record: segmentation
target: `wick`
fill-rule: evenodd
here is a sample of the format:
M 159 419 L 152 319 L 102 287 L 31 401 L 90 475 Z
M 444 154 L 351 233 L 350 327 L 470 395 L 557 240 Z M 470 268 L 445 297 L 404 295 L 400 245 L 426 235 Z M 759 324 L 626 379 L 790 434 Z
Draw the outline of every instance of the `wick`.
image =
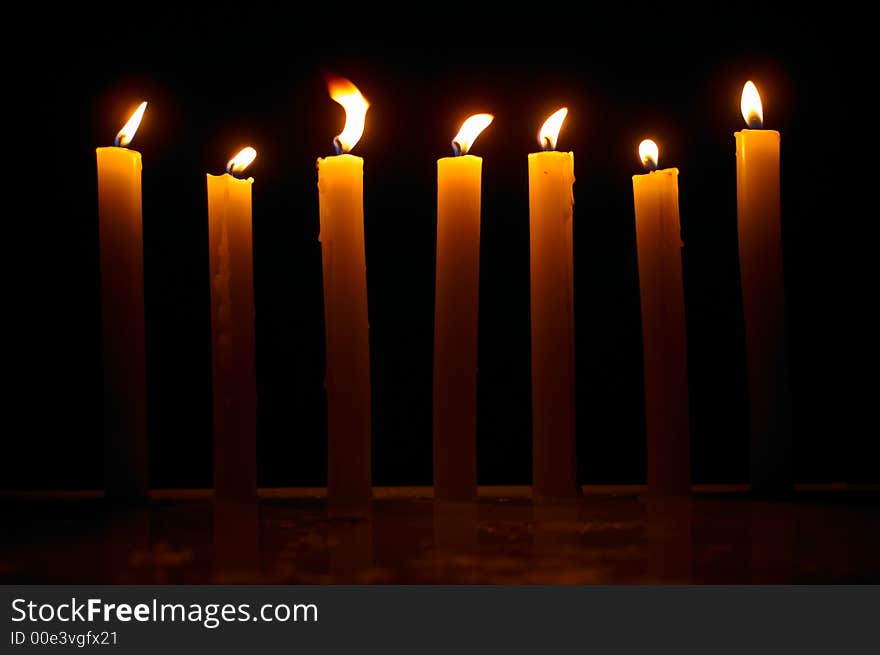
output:
M 657 162 L 652 159 L 649 159 L 645 162 L 643 162 L 643 167 L 649 172 L 654 172 L 657 168 Z
M 333 142 L 334 147 L 336 154 L 336 155 L 340 155 L 344 153 L 343 147 L 341 142 L 338 137 L 334 137 Z
M 551 151 L 554 149 L 551 142 L 550 138 L 546 136 L 542 138 L 542 150 L 545 151 Z
M 114 140 L 114 146 L 117 147 L 122 147 L 120 144 L 120 136 L 118 133 Z
M 463 153 L 459 144 L 454 140 L 451 143 L 452 148 L 453 152 L 453 156 L 456 157 L 460 156 L 465 153 Z

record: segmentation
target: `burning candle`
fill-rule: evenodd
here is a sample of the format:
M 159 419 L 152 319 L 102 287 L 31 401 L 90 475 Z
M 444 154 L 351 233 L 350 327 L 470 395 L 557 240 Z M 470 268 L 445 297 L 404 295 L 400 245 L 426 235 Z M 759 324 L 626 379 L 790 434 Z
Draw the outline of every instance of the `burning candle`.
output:
M 477 493 L 476 464 L 476 406 L 481 183 L 482 158 L 467 154 L 475 139 L 494 120 L 491 114 L 477 114 L 466 119 L 452 143 L 454 156 L 438 159 L 437 240 L 434 345 L 433 422 L 434 434 L 434 485 L 436 498 L 455 500 L 474 499 Z
M 749 128 L 736 133 L 737 197 L 738 237 L 746 346 L 750 417 L 751 477 L 752 490 L 760 494 L 785 494 L 792 489 L 792 459 L 791 406 L 785 321 L 780 192 L 780 133 L 763 129 L 763 110 L 758 90 L 750 80 L 744 86 L 741 103 L 742 114 Z
M 539 132 L 539 141 L 544 151 L 528 155 L 529 175 L 531 309 L 532 415 L 533 450 L 533 492 L 536 497 L 576 497 L 581 491 L 577 481 L 576 447 L 572 228 L 573 206 L 573 153 L 556 152 L 555 148 L 559 131 L 568 109 L 562 108 L 548 118 Z
M 320 222 L 320 239 L 322 252 L 326 341 L 326 373 L 328 452 L 328 499 L 336 503 L 359 503 L 371 498 L 371 414 L 369 336 L 363 209 L 363 159 L 349 153 L 363 134 L 365 117 L 369 103 L 350 81 L 336 78 L 328 82 L 330 97 L 344 108 L 346 116 L 344 130 L 333 140 L 338 155 L 317 160 Z
M 105 485 L 107 496 L 123 500 L 145 498 L 148 493 L 148 455 L 147 437 L 142 212 L 141 153 L 127 148 L 141 122 L 148 102 L 142 102 L 117 135 L 114 147 L 96 148 L 98 186 L 104 397 L 104 439 Z
M 211 304 L 214 461 L 214 490 L 216 498 L 231 500 L 252 500 L 256 498 L 257 480 L 256 447 L 257 412 L 255 352 L 252 223 L 252 178 L 242 179 L 237 178 L 256 158 L 256 150 L 247 146 L 228 162 L 226 173 L 219 176 L 207 175 Z
M 678 168 L 658 170 L 659 148 L 653 140 L 644 140 L 639 146 L 639 157 L 648 174 L 633 175 L 633 187 L 642 317 L 645 405 L 647 444 L 647 476 L 649 492 L 661 494 L 682 494 L 690 491 L 688 388 L 685 317 L 681 254 L 682 247 L 678 201 Z

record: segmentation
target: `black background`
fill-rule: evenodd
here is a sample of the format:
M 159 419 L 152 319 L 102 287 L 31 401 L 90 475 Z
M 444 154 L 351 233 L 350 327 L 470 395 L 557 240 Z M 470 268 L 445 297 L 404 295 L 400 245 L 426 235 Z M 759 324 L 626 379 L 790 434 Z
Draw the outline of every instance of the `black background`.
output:
M 8 347 L 26 358 L 25 372 L 11 380 L 23 397 L 24 422 L 4 436 L 3 488 L 95 488 L 101 485 L 100 305 L 94 147 L 108 145 L 138 100 L 149 99 L 146 118 L 131 147 L 143 152 L 145 269 L 151 478 L 155 488 L 211 485 L 210 329 L 205 180 L 243 145 L 255 145 L 254 230 L 261 485 L 321 485 L 325 480 L 324 339 L 315 157 L 330 154 L 344 114 L 327 96 L 322 70 L 350 77 L 372 103 L 364 136 L 353 152 L 365 158 L 365 209 L 373 388 L 373 471 L 375 484 L 431 483 L 431 385 L 436 159 L 450 153 L 449 141 L 466 115 L 487 110 L 497 117 L 471 150 L 484 158 L 481 271 L 478 477 L 481 484 L 530 482 L 530 435 L 527 153 L 537 149 L 536 131 L 546 116 L 563 104 L 570 109 L 558 146 L 575 152 L 575 277 L 579 471 L 581 482 L 638 482 L 645 478 L 638 282 L 630 175 L 640 172 L 635 146 L 648 135 L 661 144 L 660 165 L 679 167 L 691 393 L 693 472 L 696 482 L 745 481 L 748 463 L 743 335 L 736 245 L 734 132 L 743 126 L 738 100 L 745 79 L 754 79 L 764 98 L 766 127 L 782 131 L 783 222 L 796 433 L 796 476 L 799 481 L 877 481 L 874 437 L 851 418 L 856 381 L 843 370 L 852 315 L 840 241 L 859 216 L 843 145 L 855 132 L 847 28 L 859 17 L 817 9 L 768 7 L 765 3 L 576 5 L 540 3 L 523 15 L 503 6 L 359 7 L 221 3 L 208 7 L 68 7 L 20 22 L 23 46 L 6 54 L 24 82 L 14 104 L 20 120 L 6 127 L 29 141 L 15 187 L 27 202 L 15 215 L 26 230 L 18 270 L 8 277 L 12 321 L 23 334 Z

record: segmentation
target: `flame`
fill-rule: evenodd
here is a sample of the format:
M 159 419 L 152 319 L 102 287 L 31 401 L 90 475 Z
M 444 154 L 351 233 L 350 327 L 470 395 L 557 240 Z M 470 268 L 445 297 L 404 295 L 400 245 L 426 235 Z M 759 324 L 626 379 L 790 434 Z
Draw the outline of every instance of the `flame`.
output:
M 652 139 L 644 139 L 639 145 L 638 150 L 639 156 L 643 166 L 648 170 L 652 171 L 657 168 L 659 161 L 659 147 Z
M 749 128 L 760 129 L 763 125 L 763 111 L 761 99 L 755 84 L 751 81 L 747 81 L 744 86 L 741 98 L 741 112 Z
M 568 113 L 568 109 L 564 106 L 546 119 L 539 132 L 539 142 L 544 150 L 555 150 L 558 137 L 562 124 Z
M 118 133 L 115 140 L 115 145 L 122 147 L 127 146 L 132 140 L 141 123 L 147 105 L 147 101 L 143 101 L 133 113 L 125 124 Z
M 477 114 L 469 117 L 463 122 L 458 132 L 451 142 L 456 155 L 466 155 L 473 143 L 483 130 L 491 124 L 494 119 L 493 114 Z
M 335 137 L 334 142 L 338 153 L 348 153 L 353 148 L 363 135 L 366 112 L 370 105 L 368 100 L 364 97 L 354 84 L 344 78 L 334 77 L 327 80 L 328 91 L 332 99 L 343 107 L 346 115 L 346 119 L 343 131 Z
M 226 170 L 231 174 L 241 173 L 255 160 L 257 153 L 253 147 L 247 146 L 238 152 L 227 164 Z

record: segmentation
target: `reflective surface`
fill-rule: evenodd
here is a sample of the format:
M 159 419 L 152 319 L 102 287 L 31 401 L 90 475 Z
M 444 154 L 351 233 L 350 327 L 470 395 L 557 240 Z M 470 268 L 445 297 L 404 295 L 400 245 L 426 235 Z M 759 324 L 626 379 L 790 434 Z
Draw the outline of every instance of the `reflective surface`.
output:
M 578 584 L 685 583 L 880 583 L 880 500 L 875 492 L 801 492 L 793 502 L 759 502 L 737 493 L 713 493 L 678 499 L 645 498 L 632 491 L 590 494 L 574 503 L 534 504 L 522 489 L 483 497 L 476 503 L 434 502 L 426 488 L 388 490 L 364 508 L 328 508 L 323 499 L 282 492 L 251 506 L 211 502 L 203 493 L 164 493 L 143 508 L 113 508 L 97 497 L 0 498 L 0 583 L 477 583 Z

